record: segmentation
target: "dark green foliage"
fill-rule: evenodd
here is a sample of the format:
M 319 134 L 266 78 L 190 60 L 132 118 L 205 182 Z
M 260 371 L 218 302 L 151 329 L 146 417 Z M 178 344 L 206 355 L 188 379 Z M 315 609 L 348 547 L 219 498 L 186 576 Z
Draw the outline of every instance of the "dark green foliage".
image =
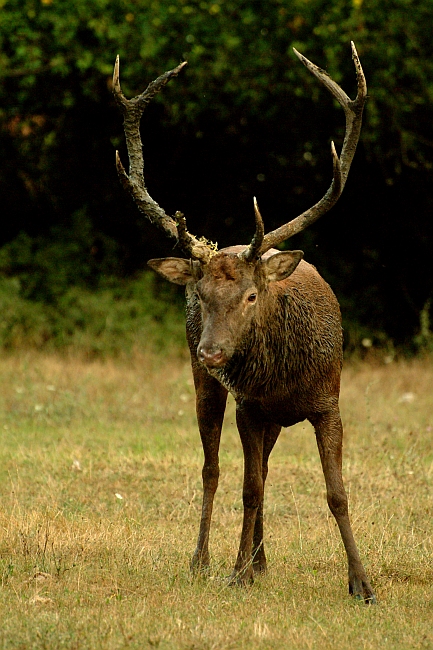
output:
M 73 214 L 69 226 L 53 226 L 46 236 L 42 235 L 31 237 L 23 231 L 14 239 L 0 249 L 0 270 L 4 275 L 14 276 L 19 280 L 22 297 L 31 300 L 52 303 L 59 299 L 73 284 L 95 290 L 103 277 L 118 275 L 119 267 L 117 252 L 118 247 L 114 241 L 100 233 L 96 233 L 84 211 Z
M 111 286 L 90 290 L 76 286 L 69 288 L 54 302 L 33 301 L 23 298 L 19 280 L 15 278 L 0 280 L 0 347 L 7 350 L 33 347 L 38 349 L 63 350 L 70 348 L 88 357 L 98 356 L 131 354 L 137 349 L 151 349 L 159 351 L 178 350 L 185 342 L 184 319 L 180 302 L 176 294 L 158 283 L 149 271 L 136 278 L 123 283 L 113 281 Z
M 353 97 L 356 86 L 348 41 L 355 40 L 367 76 L 369 97 L 361 141 L 345 192 L 337 207 L 309 231 L 289 243 L 305 250 L 307 259 L 315 264 L 336 289 L 355 347 L 359 338 L 354 332 L 385 335 L 405 344 L 419 331 L 419 315 L 433 295 L 432 227 L 433 135 L 433 5 L 430 0 L 283 0 L 250 1 L 214 0 L 109 0 L 0 0 L 0 156 L 4 162 L 0 174 L 3 221 L 0 266 L 5 276 L 19 278 L 19 297 L 56 307 L 71 288 L 99 290 L 104 277 L 127 277 L 143 267 L 147 258 L 173 253 L 167 242 L 150 229 L 120 188 L 115 174 L 113 144 L 126 162 L 120 117 L 109 92 L 115 54 L 120 53 L 122 87 L 128 97 L 139 92 L 160 73 L 187 58 L 189 66 L 144 112 L 143 131 L 146 177 L 152 196 L 172 215 L 178 208 L 185 212 L 191 231 L 225 245 L 249 241 L 253 230 L 252 195 L 257 195 L 268 230 L 302 212 L 323 194 L 331 178 L 329 142 L 334 137 L 339 148 L 344 129 L 342 113 L 291 53 L 294 46 L 328 71 Z

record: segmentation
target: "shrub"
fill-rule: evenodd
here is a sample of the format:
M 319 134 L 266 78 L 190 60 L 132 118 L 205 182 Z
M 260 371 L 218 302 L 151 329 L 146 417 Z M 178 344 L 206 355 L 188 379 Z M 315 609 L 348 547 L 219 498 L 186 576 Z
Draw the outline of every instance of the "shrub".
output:
M 101 287 L 92 291 L 78 286 L 69 287 L 56 301 L 49 304 L 22 297 L 20 282 L 17 278 L 0 278 L 0 347 L 6 350 L 22 348 L 40 348 L 63 350 L 69 349 L 91 356 L 130 354 L 137 348 L 152 348 L 158 351 L 180 348 L 184 340 L 184 321 L 178 297 L 171 287 L 163 287 L 150 272 L 144 272 L 136 278 L 123 283 L 111 280 L 111 286 Z

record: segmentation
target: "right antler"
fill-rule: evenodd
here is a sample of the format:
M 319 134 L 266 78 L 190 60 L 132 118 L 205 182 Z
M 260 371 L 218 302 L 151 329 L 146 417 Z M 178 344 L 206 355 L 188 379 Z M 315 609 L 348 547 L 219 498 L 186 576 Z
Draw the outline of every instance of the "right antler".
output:
M 262 219 L 255 199 L 256 232 L 250 245 L 242 254 L 245 260 L 251 262 L 259 258 L 267 251 L 303 230 L 332 208 L 340 196 L 344 188 L 359 138 L 362 121 L 362 114 L 367 95 L 367 89 L 364 75 L 354 43 L 351 42 L 352 56 L 356 70 L 358 87 L 356 100 L 351 100 L 338 84 L 332 80 L 328 74 L 307 59 L 294 48 L 295 53 L 301 61 L 325 86 L 344 109 L 346 120 L 346 131 L 340 158 L 338 158 L 333 141 L 330 146 L 333 160 L 333 180 L 328 190 L 321 200 L 312 207 L 288 223 L 265 235 Z
M 121 90 L 119 78 L 119 56 L 117 56 L 114 68 L 113 79 L 113 94 L 124 116 L 124 129 L 129 159 L 129 176 L 126 172 L 116 150 L 116 165 L 119 177 L 123 186 L 131 195 L 140 210 L 152 223 L 162 230 L 168 237 L 176 240 L 179 246 L 190 258 L 206 262 L 212 254 L 212 248 L 187 231 L 185 218 L 182 213 L 176 212 L 175 216 L 176 220 L 169 216 L 165 212 L 150 196 L 145 185 L 143 174 L 143 147 L 140 134 L 140 122 L 143 111 L 152 98 L 167 84 L 169 80 L 177 75 L 187 63 L 183 62 L 174 69 L 166 72 L 151 83 L 143 93 L 130 100 L 126 99 Z

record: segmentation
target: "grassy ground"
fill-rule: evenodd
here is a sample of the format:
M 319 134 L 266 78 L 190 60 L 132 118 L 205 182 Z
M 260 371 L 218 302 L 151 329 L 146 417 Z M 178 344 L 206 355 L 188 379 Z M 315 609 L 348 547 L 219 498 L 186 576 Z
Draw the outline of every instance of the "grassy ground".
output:
M 230 404 L 222 442 L 220 487 L 217 494 L 211 543 L 212 565 L 210 578 L 190 579 L 188 563 L 196 541 L 201 499 L 201 450 L 195 423 L 193 389 L 187 360 L 143 356 L 130 363 L 80 361 L 32 354 L 1 358 L 0 451 L 0 486 L 2 507 L 0 517 L 0 648 L 99 648 L 224 649 L 253 648 L 433 648 L 433 399 L 433 365 L 431 361 L 371 366 L 347 366 L 343 376 L 342 409 L 346 435 L 344 470 L 356 538 L 380 603 L 373 608 L 352 601 L 347 594 L 345 557 L 336 527 L 326 508 L 323 479 L 311 427 L 307 423 L 283 431 L 272 457 L 267 490 L 265 536 L 270 572 L 248 589 L 228 587 L 225 580 L 234 562 L 241 525 L 241 452 Z

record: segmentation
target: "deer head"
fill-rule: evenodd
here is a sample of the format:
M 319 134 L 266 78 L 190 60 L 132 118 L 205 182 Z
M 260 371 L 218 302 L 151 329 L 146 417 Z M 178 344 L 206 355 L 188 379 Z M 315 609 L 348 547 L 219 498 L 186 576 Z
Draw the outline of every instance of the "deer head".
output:
M 113 90 L 115 98 L 124 116 L 124 127 L 129 158 L 129 175 L 125 170 L 116 151 L 116 165 L 121 182 L 146 217 L 176 243 L 189 259 L 171 257 L 163 259 L 150 260 L 149 265 L 169 281 L 183 285 L 192 285 L 201 305 L 203 332 L 197 352 L 201 361 L 209 367 L 221 367 L 226 363 L 257 311 L 258 304 L 266 299 L 266 292 L 272 284 L 286 279 L 293 273 L 303 256 L 302 251 L 277 252 L 274 248 L 313 223 L 334 205 L 343 191 L 358 142 L 367 90 L 365 79 L 355 46 L 352 41 L 352 56 L 356 70 L 358 87 L 356 99 L 352 101 L 330 76 L 294 49 L 295 54 L 313 75 L 324 85 L 343 108 L 346 120 L 346 130 L 340 157 L 332 141 L 333 180 L 325 195 L 313 206 L 297 217 L 273 231 L 266 234 L 257 202 L 254 197 L 255 233 L 249 246 L 236 246 L 218 251 L 203 238 L 199 239 L 187 231 L 185 216 L 179 211 L 171 218 L 150 196 L 144 183 L 142 145 L 139 128 L 142 113 L 152 97 L 184 68 L 186 61 L 152 82 L 142 94 L 130 100 L 126 99 L 122 93 L 119 80 L 119 56 L 116 60 L 113 78 Z M 217 330 L 220 334 L 216 342 L 215 337 Z

